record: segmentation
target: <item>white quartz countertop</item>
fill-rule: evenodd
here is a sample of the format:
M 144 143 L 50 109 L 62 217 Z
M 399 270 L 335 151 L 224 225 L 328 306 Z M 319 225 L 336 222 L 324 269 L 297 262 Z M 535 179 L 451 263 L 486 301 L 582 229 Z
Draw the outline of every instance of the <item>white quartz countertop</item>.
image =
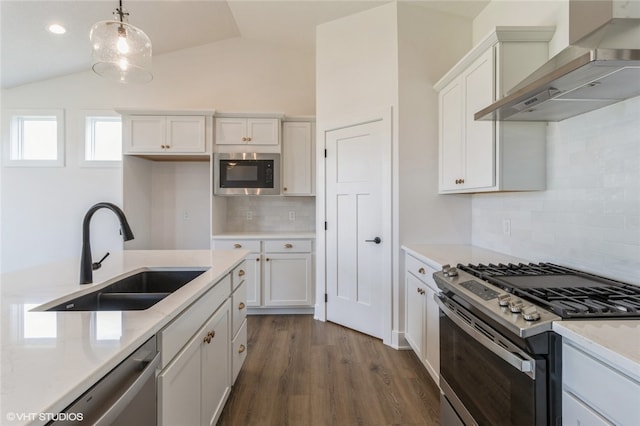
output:
M 460 263 L 466 264 L 489 263 L 494 262 L 509 263 L 527 262 L 526 260 L 498 252 L 469 245 L 424 244 L 407 244 L 402 246 L 404 250 L 426 263 L 433 268 L 437 270 L 441 269 L 443 265 L 447 264 L 454 266 Z
M 594 319 L 592 320 L 567 320 L 554 322 L 553 330 L 567 339 L 581 346 L 603 361 L 640 381 L 640 320 L 610 320 Z M 469 245 L 442 245 L 420 244 L 408 244 L 401 246 L 405 251 L 416 257 L 438 271 L 445 264 L 455 265 L 459 263 L 470 264 L 497 262 L 505 263 L 528 262 L 528 260 L 489 250 Z
M 190 250 L 168 251 L 126 251 L 112 254 L 94 274 L 94 284 L 79 285 L 79 263 L 77 259 L 0 275 L 1 329 L 1 425 L 46 424 L 38 414 L 55 413 L 63 409 L 208 290 L 236 266 L 249 253 L 242 250 Z M 77 292 L 86 293 L 109 284 L 116 277 L 148 269 L 173 269 L 195 268 L 207 271 L 148 309 L 139 311 L 79 312 L 40 312 L 32 309 L 43 304 Z
M 553 330 L 565 339 L 574 342 L 586 351 L 640 382 L 640 320 L 589 320 L 571 321 L 565 320 L 553 323 Z
M 212 235 L 212 239 L 315 239 L 315 232 L 305 232 L 299 231 L 301 232 L 226 232 Z

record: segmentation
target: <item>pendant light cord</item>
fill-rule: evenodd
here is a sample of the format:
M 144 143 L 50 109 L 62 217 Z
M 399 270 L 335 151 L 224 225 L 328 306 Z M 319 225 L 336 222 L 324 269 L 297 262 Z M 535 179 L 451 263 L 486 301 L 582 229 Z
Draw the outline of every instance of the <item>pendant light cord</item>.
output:
M 123 9 L 122 0 L 119 0 L 119 8 L 116 9 L 117 14 L 118 13 L 121 24 L 123 21 L 124 16 L 128 16 L 129 14 L 128 12 L 124 12 Z

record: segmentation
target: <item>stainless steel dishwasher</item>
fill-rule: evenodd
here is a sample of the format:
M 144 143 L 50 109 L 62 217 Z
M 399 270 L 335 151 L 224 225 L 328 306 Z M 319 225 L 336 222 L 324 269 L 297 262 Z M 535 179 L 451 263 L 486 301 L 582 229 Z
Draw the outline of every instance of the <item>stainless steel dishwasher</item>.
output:
M 156 345 L 155 335 L 129 356 L 62 412 L 59 421 L 49 422 L 50 425 L 89 425 L 155 426 L 157 422 L 156 371 L 160 358 Z

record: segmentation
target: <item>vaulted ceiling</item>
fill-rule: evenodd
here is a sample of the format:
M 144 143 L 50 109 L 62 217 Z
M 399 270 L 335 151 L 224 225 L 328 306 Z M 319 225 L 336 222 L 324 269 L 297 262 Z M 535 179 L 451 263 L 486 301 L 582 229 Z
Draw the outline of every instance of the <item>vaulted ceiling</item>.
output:
M 124 0 L 122 5 L 130 13 L 129 22 L 145 31 L 153 42 L 153 56 L 236 37 L 261 40 L 304 48 L 315 49 L 315 27 L 319 24 L 380 5 L 389 1 L 343 0 L 258 0 L 254 1 L 240 0 L 138 0 L 134 1 Z M 118 5 L 117 0 L 78 0 L 70 1 L 48 0 L 0 0 L 1 69 L 0 76 L 2 87 L 7 88 L 89 69 L 91 58 L 88 37 L 91 26 L 98 21 L 112 19 L 112 12 Z M 419 0 L 413 2 L 422 6 L 472 19 L 485 7 L 489 0 Z M 59 23 L 68 30 L 64 35 L 52 35 L 47 29 L 51 23 Z

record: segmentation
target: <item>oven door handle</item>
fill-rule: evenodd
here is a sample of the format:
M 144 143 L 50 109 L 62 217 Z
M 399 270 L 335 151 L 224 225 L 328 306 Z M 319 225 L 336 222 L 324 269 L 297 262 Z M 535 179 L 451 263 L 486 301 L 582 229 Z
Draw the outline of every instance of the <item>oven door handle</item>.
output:
M 459 317 L 457 314 L 444 304 L 437 295 L 434 295 L 435 300 L 441 309 L 455 324 L 472 338 L 477 341 L 490 351 L 521 372 L 526 374 L 530 377 L 535 380 L 535 360 L 527 356 L 523 353 L 510 351 L 499 345 Z

